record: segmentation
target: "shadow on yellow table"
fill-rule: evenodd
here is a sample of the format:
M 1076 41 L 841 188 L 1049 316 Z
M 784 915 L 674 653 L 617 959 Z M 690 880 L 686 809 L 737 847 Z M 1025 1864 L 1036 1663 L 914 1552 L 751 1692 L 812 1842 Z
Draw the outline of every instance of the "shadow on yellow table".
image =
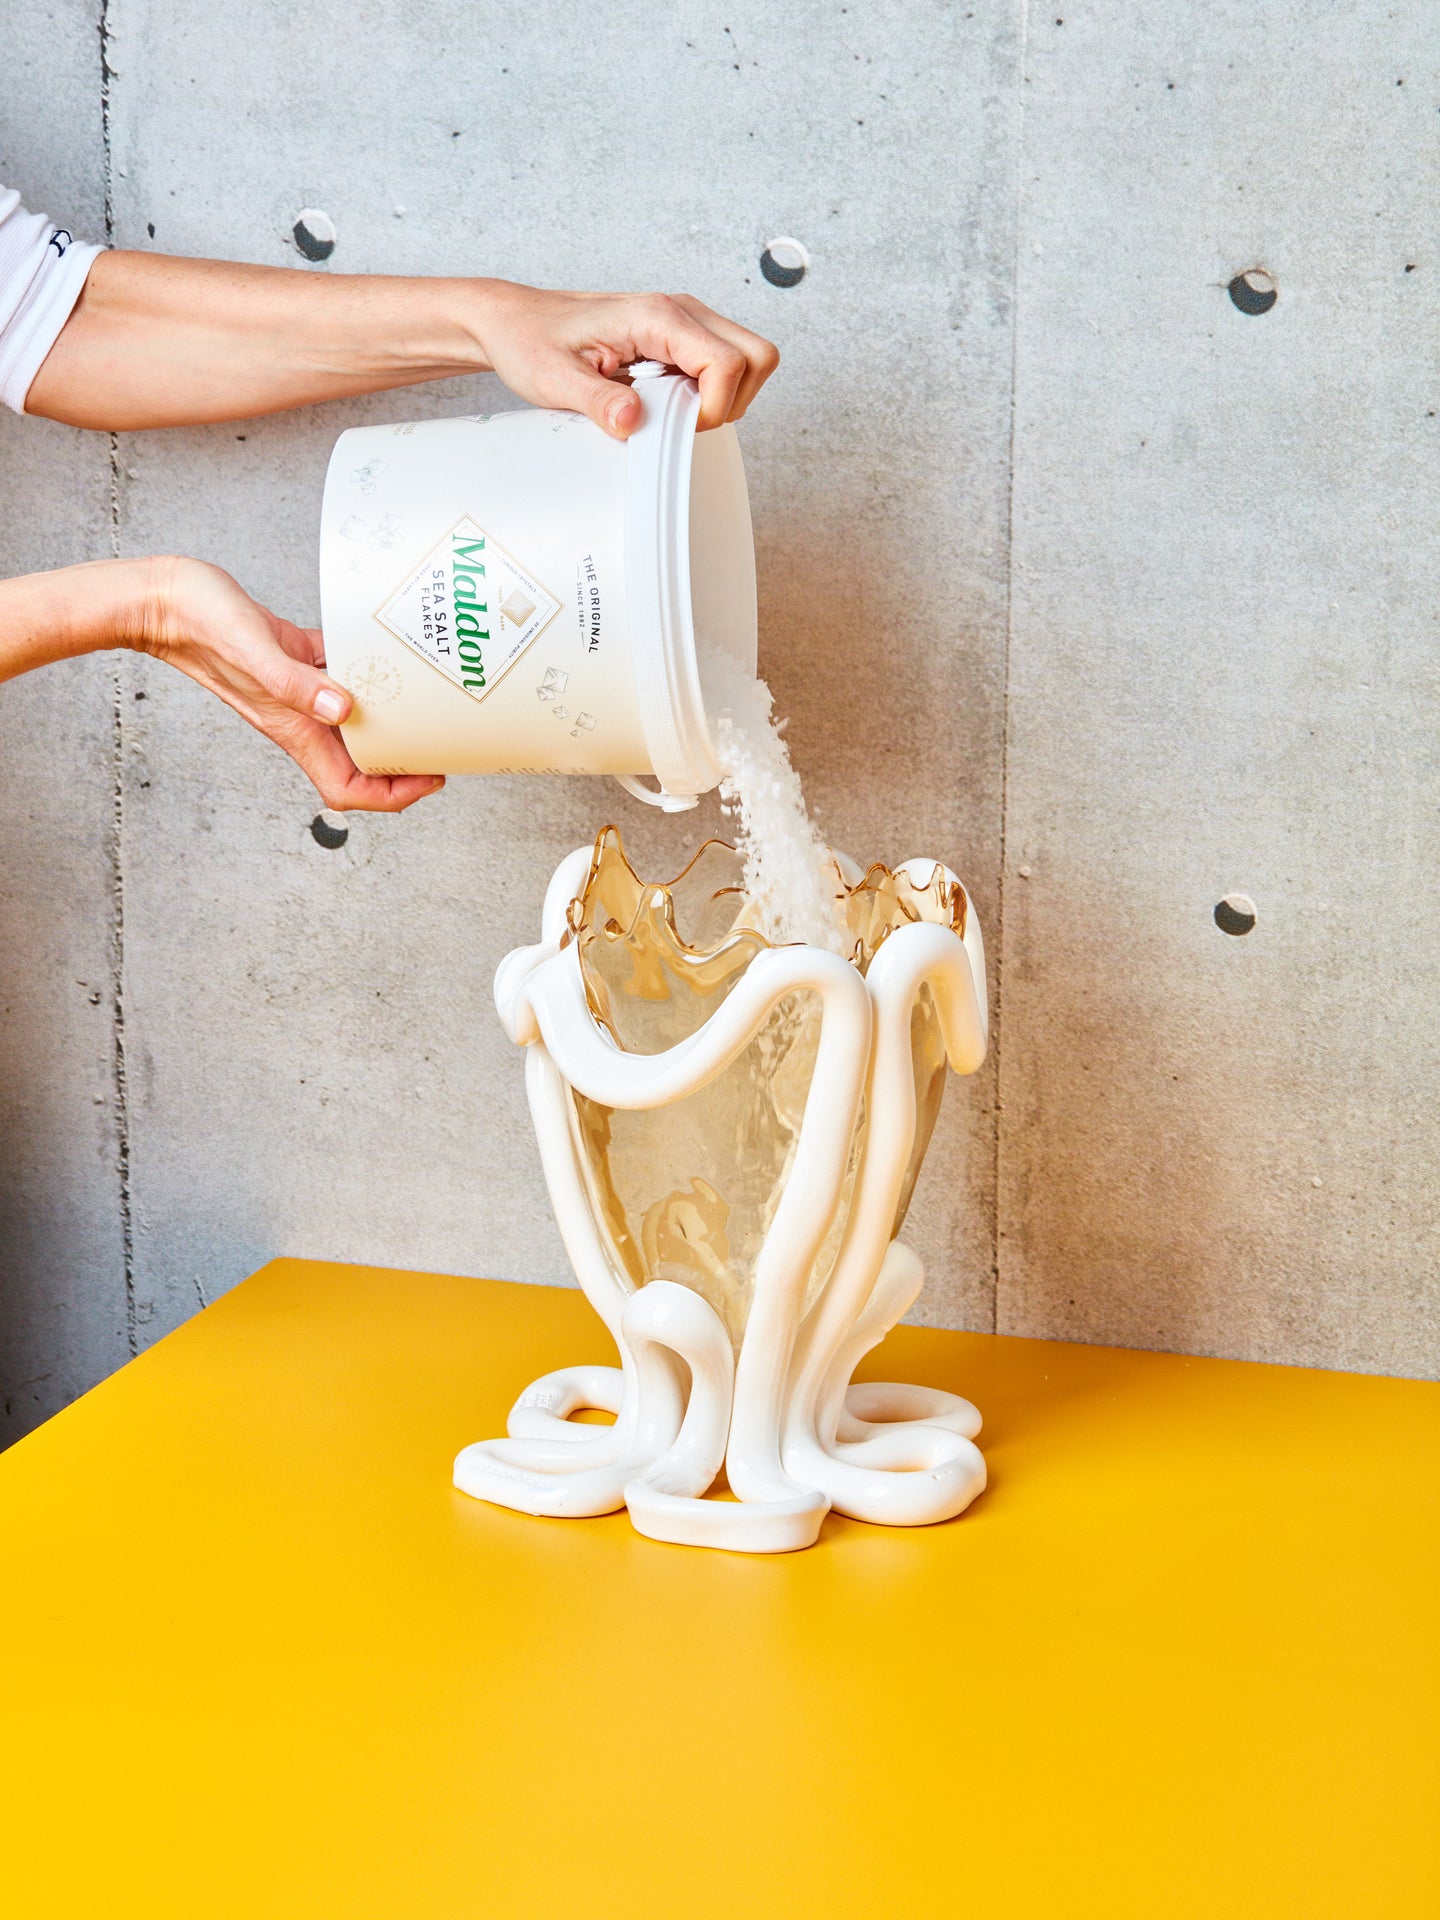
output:
M 743 1916 L 1326 1920 L 1440 1915 L 1440 1388 L 1427 1384 L 900 1328 L 864 1371 L 963 1391 L 983 1408 L 991 1488 L 960 1520 L 894 1532 L 832 1518 L 809 1553 L 759 1560 L 653 1544 L 618 1516 L 583 1522 L 531 1520 L 472 1502 L 449 1487 L 450 1458 L 466 1441 L 500 1432 L 513 1395 L 550 1366 L 614 1358 L 577 1293 L 297 1261 L 277 1261 L 0 1459 L 0 1643 L 4 1650 L 0 1907 L 7 1916 L 391 1920 L 659 1920 Z

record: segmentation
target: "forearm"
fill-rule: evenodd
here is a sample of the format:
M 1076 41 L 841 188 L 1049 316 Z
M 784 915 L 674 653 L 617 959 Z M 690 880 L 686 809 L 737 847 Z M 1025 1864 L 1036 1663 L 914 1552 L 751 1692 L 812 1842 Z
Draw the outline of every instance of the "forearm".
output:
M 343 397 L 487 369 L 478 329 L 492 282 L 333 275 L 114 250 L 95 261 L 80 300 L 29 390 L 25 410 L 75 426 L 119 431 L 243 418 Z
M 153 562 L 142 560 L 112 560 L 0 581 L 0 680 L 7 680 L 36 667 L 108 647 L 141 645 L 154 592 Z
M 196 560 L 172 557 L 108 561 L 0 582 L 0 681 L 54 661 L 105 648 L 126 647 L 167 662 L 216 695 L 296 760 L 329 806 L 396 812 L 444 784 L 440 776 L 363 774 L 356 768 L 336 728 L 352 711 L 351 695 L 324 671 L 323 639 L 318 629 L 301 628 L 260 606 L 223 570 Z

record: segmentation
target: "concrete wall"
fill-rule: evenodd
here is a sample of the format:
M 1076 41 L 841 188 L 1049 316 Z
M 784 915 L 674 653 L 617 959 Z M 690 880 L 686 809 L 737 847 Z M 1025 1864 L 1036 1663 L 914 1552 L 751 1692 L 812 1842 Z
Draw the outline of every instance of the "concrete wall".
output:
M 19 53 L 0 98 L 0 177 L 87 232 L 125 245 L 297 265 L 289 228 L 302 205 L 324 207 L 340 234 L 328 271 L 495 272 L 554 284 L 688 288 L 778 340 L 785 367 L 743 430 L 759 539 L 763 658 L 822 826 L 860 857 L 940 852 L 971 881 L 991 944 L 998 1041 L 985 1075 L 952 1089 L 913 1217 L 931 1321 L 1424 1375 L 1440 1371 L 1435 1257 L 1440 1201 L 1427 1099 L 1440 1033 L 1436 978 L 1433 522 L 1440 404 L 1434 361 L 1438 15 L 1379 3 L 1144 8 L 1124 0 L 1026 13 L 1019 1 L 592 8 L 428 0 L 330 15 L 259 0 L 239 12 L 163 0 L 109 0 L 106 120 L 95 0 L 15 0 Z M 488 1008 L 494 960 L 532 930 L 544 875 L 611 816 L 652 871 L 676 862 L 696 835 L 588 782 L 461 781 L 402 819 L 357 819 L 338 853 L 313 841 L 314 798 L 289 764 L 186 680 L 134 659 L 59 667 L 0 693 L 5 833 L 0 838 L 4 1422 L 12 1436 L 278 1251 L 564 1282 L 512 1055 Z M 107 552 L 179 549 L 212 557 L 294 618 L 316 618 L 315 532 L 327 448 L 345 423 L 510 405 L 496 382 L 476 380 L 287 419 L 120 440 L 106 443 L 13 418 L 0 423 L 0 566 L 11 571 Z M 813 265 L 797 288 L 768 286 L 757 259 L 774 234 L 801 238 Z M 1254 266 L 1279 286 L 1269 313 L 1242 315 L 1225 288 Z M 1211 909 L 1234 889 L 1257 902 L 1255 931 L 1227 938 Z
M 115 994 L 119 958 L 114 911 L 116 775 L 113 668 L 101 657 L 0 687 L 0 1440 L 16 1436 L 125 1360 L 130 1349 L 116 1079 Z M 8 13 L 0 33 L 0 179 L 58 211 L 80 232 L 104 231 L 103 142 L 96 25 L 88 9 L 25 4 Z M 105 440 L 7 416 L 0 423 L 0 574 L 54 567 L 111 553 L 111 454 Z

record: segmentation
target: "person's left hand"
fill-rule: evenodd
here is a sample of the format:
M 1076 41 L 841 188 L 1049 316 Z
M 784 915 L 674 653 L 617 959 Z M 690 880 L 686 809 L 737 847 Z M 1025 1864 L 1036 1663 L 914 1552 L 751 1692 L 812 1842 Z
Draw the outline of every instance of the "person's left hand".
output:
M 480 300 L 472 322 L 488 364 L 517 395 L 533 404 L 582 412 L 615 438 L 626 439 L 641 422 L 641 403 L 627 383 L 615 377 L 626 364 L 648 359 L 676 367 L 697 379 L 701 400 L 698 428 L 703 431 L 740 418 L 780 361 L 773 343 L 718 314 L 691 295 L 590 294 L 547 290 L 499 280 L 480 283 Z
M 396 812 L 445 785 L 442 776 L 416 774 L 380 777 L 358 771 L 337 728 L 354 707 L 350 693 L 326 674 L 321 631 L 297 626 L 256 603 L 222 568 L 192 559 L 162 558 L 142 563 L 151 573 L 128 644 L 174 666 L 218 696 L 287 753 L 308 776 L 328 808 Z

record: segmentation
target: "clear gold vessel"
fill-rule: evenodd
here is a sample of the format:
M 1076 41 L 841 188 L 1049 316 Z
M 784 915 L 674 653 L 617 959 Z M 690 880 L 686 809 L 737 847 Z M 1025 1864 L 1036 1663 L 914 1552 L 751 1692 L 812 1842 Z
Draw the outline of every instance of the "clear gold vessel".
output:
M 972 1073 L 984 1057 L 986 1018 L 981 932 L 960 881 L 933 860 L 861 869 L 835 858 L 835 901 L 850 957 L 807 946 L 771 946 L 753 924 L 734 849 L 712 840 L 672 883 L 646 883 L 631 869 L 615 829 L 561 867 L 547 895 L 542 942 L 508 956 L 496 977 L 497 1004 L 511 1036 L 527 1048 L 530 1099 L 552 1199 L 578 1278 L 620 1345 L 620 1369 L 568 1369 L 534 1384 L 512 1410 L 507 1440 L 476 1443 L 456 1460 L 456 1484 L 482 1497 L 531 1511 L 579 1514 L 628 1505 L 637 1527 L 658 1537 L 768 1552 L 810 1543 L 828 1507 L 907 1525 L 956 1513 L 983 1486 L 983 1461 L 971 1442 L 979 1417 L 966 1402 L 918 1388 L 851 1387 L 853 1366 L 912 1302 L 924 1280 L 918 1259 L 898 1238 L 939 1109 L 947 1066 Z M 609 1430 L 570 1419 L 583 1404 L 614 1413 Z M 703 1498 L 723 1466 L 739 1504 Z

